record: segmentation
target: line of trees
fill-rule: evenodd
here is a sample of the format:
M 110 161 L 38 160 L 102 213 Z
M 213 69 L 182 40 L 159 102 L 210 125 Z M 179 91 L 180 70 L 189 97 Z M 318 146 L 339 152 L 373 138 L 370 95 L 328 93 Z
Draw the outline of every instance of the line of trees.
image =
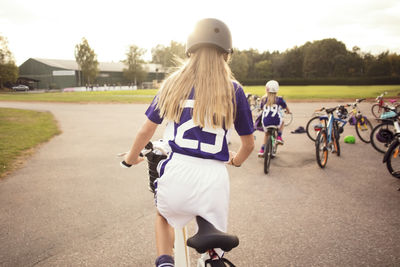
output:
M 358 47 L 353 47 L 351 51 L 347 50 L 343 43 L 334 39 L 324 39 L 312 42 L 308 42 L 302 46 L 293 48 L 281 53 L 279 52 L 261 52 L 253 49 L 241 51 L 236 50 L 232 57 L 231 66 L 233 72 L 238 80 L 245 84 L 262 84 L 267 80 L 272 78 L 277 79 L 287 84 L 361 84 L 387 83 L 400 84 L 400 56 L 395 53 L 384 52 L 376 56 L 369 53 L 362 53 Z
M 363 53 L 356 45 L 350 52 L 343 43 L 333 38 L 304 43 L 306 44 L 281 52 L 276 51 L 272 52 L 267 51 L 261 52 L 255 49 L 244 50 L 234 49 L 230 64 L 233 73 L 238 80 L 245 85 L 257 85 L 264 84 L 266 80 L 273 79 L 279 80 L 281 84 L 297 84 L 301 85 L 308 84 L 400 84 L 400 55 L 386 51 L 378 55 L 373 55 L 369 53 Z M 93 84 L 99 72 L 99 64 L 96 54 L 84 37 L 81 43 L 75 46 L 75 58 L 82 72 L 81 84 Z M 132 44 L 125 54 L 126 58 L 122 61 L 126 67 L 123 71 L 126 79 L 136 85 L 144 81 L 146 73 L 143 67 L 146 50 Z M 164 69 L 173 67 L 186 57 L 185 52 L 185 45 L 172 40 L 168 46 L 158 45 L 151 49 L 152 57 L 151 63 L 157 63 L 162 65 Z M 8 48 L 7 38 L 0 36 L 0 87 L 9 82 L 14 82 L 18 77 L 18 70 L 11 52 Z
M 246 85 L 258 85 L 263 84 L 270 79 L 278 79 L 283 84 L 303 85 L 308 84 L 400 84 L 400 55 L 388 52 L 383 52 L 378 55 L 374 55 L 362 52 L 359 47 L 355 46 L 351 51 L 347 50 L 345 44 L 333 38 L 309 42 L 299 47 L 295 47 L 282 52 L 276 51 L 272 52 L 267 51 L 261 52 L 255 49 L 243 50 L 235 49 L 230 62 L 231 69 L 236 78 L 242 83 Z M 161 64 L 165 67 L 173 67 L 179 59 L 185 59 L 185 45 L 171 40 L 170 46 L 157 45 L 152 51 L 152 62 Z

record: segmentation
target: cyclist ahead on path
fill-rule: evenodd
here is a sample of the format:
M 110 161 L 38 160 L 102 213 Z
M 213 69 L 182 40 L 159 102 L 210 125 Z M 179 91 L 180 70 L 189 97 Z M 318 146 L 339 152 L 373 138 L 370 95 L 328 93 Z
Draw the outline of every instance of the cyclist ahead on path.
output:
M 271 125 L 278 126 L 278 135 L 276 140 L 278 144 L 284 144 L 282 137 L 282 133 L 284 128 L 283 115 L 282 116 L 283 109 L 286 109 L 286 112 L 290 114 L 291 113 L 287 105 L 285 100 L 281 97 L 276 95 L 279 90 L 279 84 L 276 80 L 271 80 L 266 83 L 266 94 L 261 98 L 261 102 L 260 107 L 262 110 L 262 116 L 261 120 L 265 133 L 264 142 L 258 154 L 260 156 L 264 156 L 264 145 L 266 142 L 267 135 L 266 131 L 266 127 Z
M 201 216 L 221 231 L 226 232 L 229 204 L 229 178 L 225 163 L 239 167 L 247 158 L 254 147 L 254 129 L 251 112 L 241 85 L 234 80 L 227 62 L 232 51 L 231 35 L 227 25 L 216 19 L 204 19 L 198 22 L 193 33 L 189 36 L 186 47 L 188 58 L 187 62 L 164 81 L 158 93 L 146 112 L 147 119 L 137 135 L 130 151 L 124 159 L 129 166 L 143 161 L 139 154 L 152 137 L 157 127 L 164 120 L 168 121 L 164 135 L 172 151 L 167 159 L 159 163 L 158 168 L 160 177 L 157 181 L 156 194 L 157 217 L 156 222 L 156 235 L 157 255 L 156 266 L 173 266 L 173 228 L 182 228 L 196 216 Z M 233 125 L 240 137 L 241 144 L 237 154 L 228 150 L 227 130 Z M 223 251 L 216 251 L 222 258 Z

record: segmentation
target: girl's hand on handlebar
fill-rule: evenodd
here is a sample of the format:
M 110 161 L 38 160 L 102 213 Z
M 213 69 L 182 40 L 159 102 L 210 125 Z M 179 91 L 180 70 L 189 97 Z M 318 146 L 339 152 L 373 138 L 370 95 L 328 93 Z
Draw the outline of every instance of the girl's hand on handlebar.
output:
M 141 155 L 139 155 L 135 160 L 129 159 L 129 155 L 130 151 L 127 152 L 124 152 L 117 155 L 119 157 L 124 157 L 124 160 L 119 164 L 123 167 L 128 168 L 132 166 L 133 165 L 139 164 L 140 162 L 144 161 L 144 157 Z
M 125 155 L 124 161 L 128 164 L 131 165 L 136 165 L 143 161 L 144 161 L 144 157 L 138 156 L 137 158 L 133 159 L 129 159 L 129 154 Z

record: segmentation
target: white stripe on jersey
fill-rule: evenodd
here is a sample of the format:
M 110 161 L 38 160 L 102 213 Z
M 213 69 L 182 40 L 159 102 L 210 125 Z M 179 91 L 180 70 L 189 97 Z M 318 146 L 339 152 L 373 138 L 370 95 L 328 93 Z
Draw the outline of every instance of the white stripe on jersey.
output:
M 194 100 L 190 99 L 186 100 L 184 102 L 184 108 L 194 108 Z

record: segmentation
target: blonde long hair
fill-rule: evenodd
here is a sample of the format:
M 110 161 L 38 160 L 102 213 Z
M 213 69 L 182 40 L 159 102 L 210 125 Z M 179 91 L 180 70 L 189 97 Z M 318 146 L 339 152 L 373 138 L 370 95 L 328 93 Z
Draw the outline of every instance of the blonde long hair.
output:
M 265 106 L 271 106 L 276 103 L 276 99 L 277 93 L 267 92 L 262 98 L 263 101 L 266 97 L 267 98 L 267 102 L 266 102 Z
M 193 87 L 194 89 L 194 104 L 192 116 L 195 124 L 201 127 L 223 128 L 227 129 L 233 124 L 236 111 L 236 102 L 234 88 L 232 82 L 234 79 L 230 69 L 226 61 L 226 54 L 220 52 L 216 49 L 212 47 L 201 47 L 193 53 L 185 64 L 167 78 L 162 84 L 157 97 L 157 107 L 160 111 L 160 116 L 174 122 L 179 123 L 184 106 L 184 102 L 188 99 Z

